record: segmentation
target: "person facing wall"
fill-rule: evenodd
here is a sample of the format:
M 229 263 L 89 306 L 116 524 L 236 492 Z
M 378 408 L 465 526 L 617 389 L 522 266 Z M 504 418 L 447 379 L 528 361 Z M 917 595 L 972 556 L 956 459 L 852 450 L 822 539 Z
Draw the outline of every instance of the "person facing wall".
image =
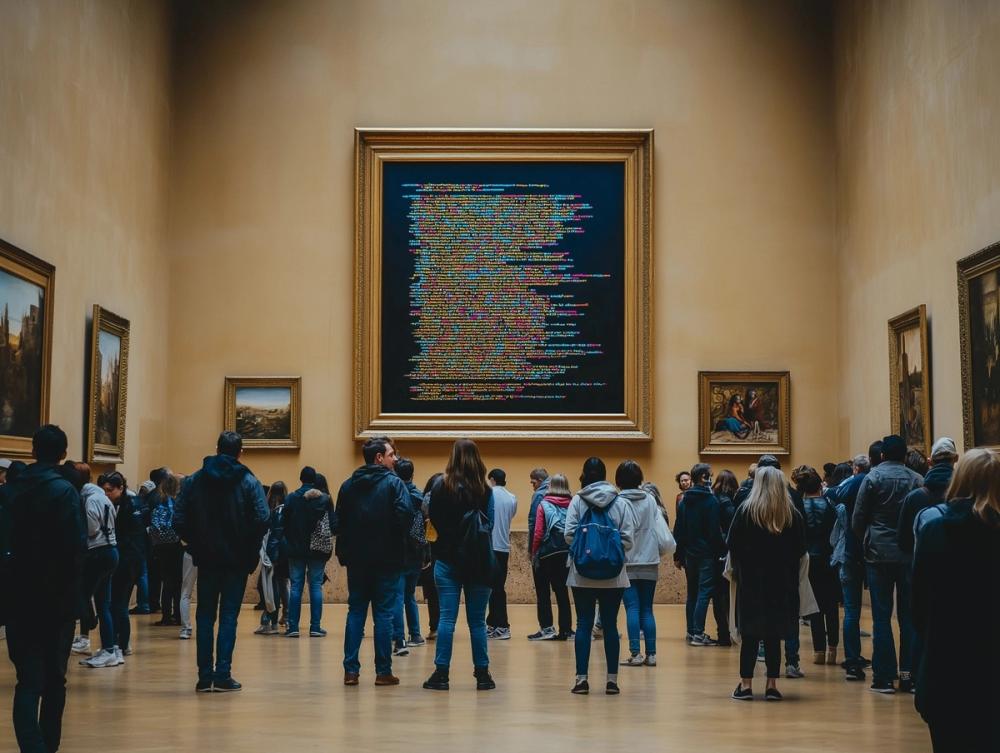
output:
M 506 583 L 508 574 L 510 551 L 510 533 L 512 521 L 517 511 L 517 497 L 509 491 L 506 485 L 506 473 L 501 468 L 494 468 L 487 475 L 492 491 L 494 506 L 493 548 L 497 563 L 497 574 L 493 585 L 487 619 L 488 637 L 492 639 L 509 640 L 511 636 L 507 605 Z

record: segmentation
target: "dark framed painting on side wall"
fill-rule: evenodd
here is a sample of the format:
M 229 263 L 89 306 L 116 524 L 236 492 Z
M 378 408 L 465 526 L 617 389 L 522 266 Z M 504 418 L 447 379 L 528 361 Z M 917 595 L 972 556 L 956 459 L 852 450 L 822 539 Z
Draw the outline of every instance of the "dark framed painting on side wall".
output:
M 889 320 L 888 325 L 890 380 L 890 408 L 892 431 L 905 439 L 908 448 L 919 450 L 925 457 L 929 457 L 932 442 L 931 383 L 928 324 L 925 304 L 921 305 Z
M 35 431 L 49 420 L 49 407 L 55 267 L 0 239 L 0 457 L 26 459 L 31 457 L 31 438 Z
M 791 447 L 790 394 L 790 372 L 714 372 L 700 371 L 699 376 L 699 433 L 701 454 L 763 454 L 788 455 Z
M 224 430 L 237 432 L 243 437 L 243 447 L 247 449 L 296 449 L 300 447 L 301 420 L 301 377 L 238 377 L 228 376 L 225 381 Z
M 1000 447 L 1000 243 L 995 243 L 957 262 L 964 442 L 967 449 L 978 446 Z
M 90 358 L 87 421 L 87 457 L 89 463 L 117 464 L 124 462 L 126 419 L 130 324 L 128 320 L 94 304 L 91 327 Z

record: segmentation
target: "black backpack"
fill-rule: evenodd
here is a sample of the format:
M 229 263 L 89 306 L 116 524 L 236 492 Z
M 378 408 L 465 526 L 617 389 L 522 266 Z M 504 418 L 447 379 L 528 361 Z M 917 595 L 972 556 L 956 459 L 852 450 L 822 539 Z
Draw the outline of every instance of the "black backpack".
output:
M 455 551 L 456 557 L 456 565 L 462 578 L 463 582 L 486 585 L 492 583 L 497 565 L 492 543 L 492 529 L 487 510 L 477 506 L 463 515 L 458 528 L 458 537 Z M 460 489 L 461 496 L 465 497 L 464 490 Z

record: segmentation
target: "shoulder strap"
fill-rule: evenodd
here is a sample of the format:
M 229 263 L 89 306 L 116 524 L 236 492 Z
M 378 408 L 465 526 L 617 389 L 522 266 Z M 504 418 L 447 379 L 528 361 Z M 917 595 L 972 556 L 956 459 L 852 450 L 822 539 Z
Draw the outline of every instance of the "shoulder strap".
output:
M 101 525 L 101 531 L 109 545 L 110 543 L 110 531 L 108 523 L 109 523 L 110 510 L 109 506 L 105 505 L 104 510 L 103 519 Z

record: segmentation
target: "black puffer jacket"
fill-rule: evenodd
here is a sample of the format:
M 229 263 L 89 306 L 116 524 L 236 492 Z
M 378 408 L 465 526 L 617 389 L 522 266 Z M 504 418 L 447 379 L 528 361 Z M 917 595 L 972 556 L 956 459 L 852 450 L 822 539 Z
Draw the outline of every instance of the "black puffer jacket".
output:
M 305 487 L 288 496 L 284 506 L 284 552 L 289 559 L 320 559 L 329 560 L 333 554 L 316 551 L 311 548 L 311 538 L 323 514 L 327 516 L 331 532 L 335 535 L 337 531 L 337 518 L 331 497 L 318 490 Z
M 824 496 L 804 497 L 802 501 L 807 549 L 811 559 L 816 559 L 828 565 L 833 551 L 829 540 L 836 520 L 836 513 L 834 505 Z

